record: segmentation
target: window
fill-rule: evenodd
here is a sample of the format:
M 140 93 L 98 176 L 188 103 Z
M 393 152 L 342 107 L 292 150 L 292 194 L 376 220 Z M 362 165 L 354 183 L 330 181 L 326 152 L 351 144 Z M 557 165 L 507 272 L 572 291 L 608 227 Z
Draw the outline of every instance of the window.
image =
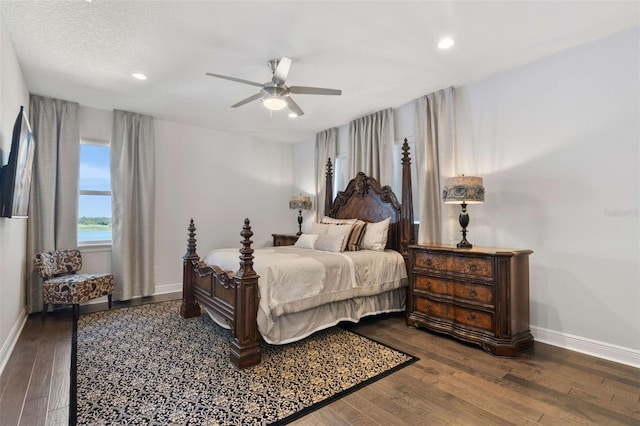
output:
M 78 223 L 78 245 L 97 244 L 110 244 L 112 239 L 112 224 L 110 166 L 110 148 L 107 142 L 86 141 L 82 140 L 80 147 L 79 194 Z
M 337 195 L 338 191 L 344 191 L 348 182 L 350 178 L 347 178 L 348 169 L 347 162 L 347 154 L 343 153 L 336 156 L 334 164 L 333 194 L 334 199 Z

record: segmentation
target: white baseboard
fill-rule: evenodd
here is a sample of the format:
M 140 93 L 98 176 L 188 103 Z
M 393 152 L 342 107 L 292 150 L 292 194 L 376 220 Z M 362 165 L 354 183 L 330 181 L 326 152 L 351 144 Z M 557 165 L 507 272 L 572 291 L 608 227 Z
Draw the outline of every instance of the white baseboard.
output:
M 168 284 L 156 286 L 153 296 L 170 293 L 178 292 L 182 292 L 182 283 L 177 283 L 173 284 Z M 106 295 L 89 301 L 83 304 L 88 305 L 102 303 L 106 303 L 108 299 Z M 132 298 L 133 300 L 141 297 L 137 296 Z
M 532 326 L 531 331 L 535 340 L 555 346 L 605 359 L 634 367 L 640 368 L 640 351 L 611 344 L 568 334 Z
M 10 357 L 28 317 L 24 308 L 23 308 L 18 316 L 18 321 L 15 323 L 0 350 L 0 373 L 1 375 Z
M 176 283 L 174 284 L 168 284 L 157 286 L 156 286 L 155 290 L 154 295 L 166 294 L 167 293 L 182 292 L 183 283 Z

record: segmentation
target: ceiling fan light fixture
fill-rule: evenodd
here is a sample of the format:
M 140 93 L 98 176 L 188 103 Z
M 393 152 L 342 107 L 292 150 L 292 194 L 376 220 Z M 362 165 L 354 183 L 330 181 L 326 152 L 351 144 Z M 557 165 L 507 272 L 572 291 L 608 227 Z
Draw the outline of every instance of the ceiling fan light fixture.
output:
M 268 109 L 274 111 L 282 110 L 287 106 L 287 102 L 284 97 L 278 96 L 269 96 L 262 99 L 263 105 Z

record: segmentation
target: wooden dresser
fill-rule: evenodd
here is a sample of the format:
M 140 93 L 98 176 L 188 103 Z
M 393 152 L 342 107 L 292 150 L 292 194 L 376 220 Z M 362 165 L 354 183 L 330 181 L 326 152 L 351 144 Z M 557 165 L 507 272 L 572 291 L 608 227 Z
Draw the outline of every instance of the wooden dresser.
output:
M 298 239 L 300 237 L 296 234 L 272 234 L 273 240 L 273 246 L 287 246 L 294 245 Z
M 458 339 L 477 344 L 490 353 L 500 356 L 514 356 L 520 351 L 533 346 L 533 339 L 529 327 L 529 256 L 533 251 L 476 247 L 469 249 L 459 249 L 452 245 L 436 245 L 432 246 L 410 245 L 410 286 L 407 304 L 407 325 L 421 327 L 448 334 Z

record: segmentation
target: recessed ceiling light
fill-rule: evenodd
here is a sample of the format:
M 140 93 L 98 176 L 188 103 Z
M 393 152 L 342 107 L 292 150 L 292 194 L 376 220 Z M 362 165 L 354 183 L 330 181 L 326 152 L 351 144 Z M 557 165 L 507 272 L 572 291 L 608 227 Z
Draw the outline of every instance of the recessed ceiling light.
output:
M 438 46 L 441 49 L 447 49 L 451 48 L 454 44 L 455 42 L 452 38 L 448 37 L 445 37 L 439 41 Z
M 147 78 L 147 76 L 141 73 L 132 73 L 132 76 L 137 79 L 142 80 L 146 80 Z

